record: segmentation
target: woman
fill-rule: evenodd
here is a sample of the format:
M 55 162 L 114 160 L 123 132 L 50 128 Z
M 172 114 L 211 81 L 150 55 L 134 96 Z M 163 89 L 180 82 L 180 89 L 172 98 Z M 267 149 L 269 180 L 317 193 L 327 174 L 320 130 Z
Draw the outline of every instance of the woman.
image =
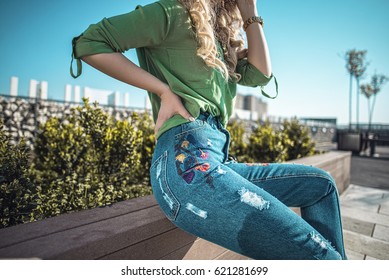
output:
M 237 84 L 254 87 L 263 87 L 273 78 L 262 18 L 258 17 L 255 0 L 161 0 L 143 7 L 138 6 L 134 12 L 106 19 L 89 27 L 83 34 L 73 39 L 73 58 L 81 59 L 101 71 L 128 84 L 147 90 L 151 101 L 157 142 L 152 161 L 150 173 L 153 192 L 163 212 L 173 223 L 184 230 L 246 256 L 257 259 L 345 259 L 337 190 L 333 178 L 322 170 L 307 166 L 283 164 L 245 164 L 228 159 L 229 134 L 225 127 L 232 112 Z M 140 68 L 120 53 L 136 47 Z M 244 49 L 238 33 L 242 25 L 246 34 L 248 48 Z M 301 207 L 301 218 L 290 210 L 290 206 Z M 81 63 L 78 59 L 79 70 L 77 76 L 81 73 Z

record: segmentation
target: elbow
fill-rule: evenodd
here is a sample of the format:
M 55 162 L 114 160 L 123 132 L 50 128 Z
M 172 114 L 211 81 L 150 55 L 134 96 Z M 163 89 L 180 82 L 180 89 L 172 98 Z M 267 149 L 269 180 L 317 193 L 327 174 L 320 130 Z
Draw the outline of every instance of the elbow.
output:
M 272 68 L 270 63 L 265 63 L 267 64 L 264 64 L 256 66 L 258 70 L 264 74 L 265 76 L 270 78 L 272 74 Z

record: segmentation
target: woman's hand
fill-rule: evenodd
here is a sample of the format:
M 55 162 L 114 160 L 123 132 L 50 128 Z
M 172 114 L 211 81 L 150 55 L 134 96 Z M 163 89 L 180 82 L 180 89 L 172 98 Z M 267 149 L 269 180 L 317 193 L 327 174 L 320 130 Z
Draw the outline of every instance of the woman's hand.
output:
M 181 100 L 179 96 L 175 94 L 169 89 L 165 90 L 160 96 L 161 100 L 161 106 L 159 111 L 157 120 L 155 126 L 155 133 L 157 133 L 162 125 L 169 119 L 174 115 L 178 114 L 187 119 L 191 121 L 195 120 L 186 109 L 183 105 Z

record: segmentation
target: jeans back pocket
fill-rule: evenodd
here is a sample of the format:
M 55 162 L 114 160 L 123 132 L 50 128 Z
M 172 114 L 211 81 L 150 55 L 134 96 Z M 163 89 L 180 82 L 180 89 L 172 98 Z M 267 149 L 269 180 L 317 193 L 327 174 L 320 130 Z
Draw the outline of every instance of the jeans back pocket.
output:
M 153 193 L 159 205 L 169 220 L 173 221 L 176 219 L 180 206 L 179 202 L 171 190 L 168 183 L 167 178 L 167 151 L 164 151 L 152 164 L 150 170 L 150 174 L 151 184 L 153 189 Z

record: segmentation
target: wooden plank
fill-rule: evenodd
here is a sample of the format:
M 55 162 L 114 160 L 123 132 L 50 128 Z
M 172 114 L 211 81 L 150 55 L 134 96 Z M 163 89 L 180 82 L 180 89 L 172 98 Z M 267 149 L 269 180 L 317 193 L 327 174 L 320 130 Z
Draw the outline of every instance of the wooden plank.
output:
M 216 244 L 210 242 L 206 240 L 199 238 L 198 238 L 188 251 L 183 258 L 185 260 L 200 260 L 213 259 L 222 253 L 226 251 L 226 249 Z
M 337 151 L 330 151 L 330 152 L 318 155 L 303 158 L 295 160 L 289 161 L 292 162 L 302 164 L 311 165 L 316 166 L 322 168 L 320 167 L 324 165 L 330 161 L 335 161 L 343 159 L 349 157 L 351 157 L 351 152 Z
M 145 239 L 158 235 L 175 227 L 171 222 L 167 220 L 157 205 L 153 207 L 145 209 L 135 212 L 75 228 L 53 234 L 13 245 L 5 248 L 0 249 L 0 257 L 7 258 L 24 258 L 37 257 L 43 259 L 95 259 L 139 242 Z
M 374 223 L 367 222 L 347 217 L 343 217 L 342 219 L 343 229 L 369 236 L 372 236 L 374 227 Z
M 179 247 L 188 246 L 192 245 L 197 238 L 177 228 L 171 230 L 163 233 L 154 237 L 144 240 L 140 242 L 104 256 L 98 259 L 115 260 L 142 260 L 159 259 L 167 254 L 167 253 L 175 251 Z
M 214 259 L 216 260 L 252 260 L 249 257 L 238 254 L 229 250 L 227 250 L 227 251 L 223 253 L 219 256 Z
M 377 239 L 360 234 L 345 230 L 344 232 L 345 246 L 348 250 L 350 250 L 379 259 L 384 260 L 389 260 L 389 242 L 382 241 Z
M 368 203 L 361 201 L 343 200 L 341 203 L 342 207 L 356 208 L 360 210 L 362 210 L 373 213 L 378 213 L 379 208 L 379 204 Z
M 389 227 L 377 224 L 374 229 L 374 232 L 373 237 L 384 241 L 389 242 Z
M 162 257 L 161 256 L 161 260 L 182 260 L 185 256 L 186 254 L 190 249 L 192 245 L 193 244 L 189 244 L 187 245 L 182 247 Z
M 356 209 L 352 207 L 344 206 L 342 206 L 341 211 L 342 217 L 347 217 L 362 221 L 364 221 L 378 224 L 386 226 L 389 226 L 389 218 L 387 215 L 383 215 L 376 213 L 367 212 L 364 210 Z
M 365 255 L 362 254 L 357 252 L 351 251 L 353 250 L 346 249 L 346 255 L 349 261 L 350 260 L 363 260 L 365 259 Z
M 379 210 L 379 214 L 386 215 L 388 215 L 389 217 L 389 205 L 381 205 Z
M 112 204 L 111 206 L 86 210 L 64 214 L 54 217 L 38 221 L 6 228 L 0 230 L 0 248 L 2 248 L 26 241 L 38 238 L 70 229 L 86 225 L 119 216 L 124 215 L 144 209 L 153 207 L 157 204 L 154 197 L 150 195 L 145 197 L 133 199 Z
M 379 260 L 379 259 L 369 256 L 367 256 L 366 255 L 365 260 Z

